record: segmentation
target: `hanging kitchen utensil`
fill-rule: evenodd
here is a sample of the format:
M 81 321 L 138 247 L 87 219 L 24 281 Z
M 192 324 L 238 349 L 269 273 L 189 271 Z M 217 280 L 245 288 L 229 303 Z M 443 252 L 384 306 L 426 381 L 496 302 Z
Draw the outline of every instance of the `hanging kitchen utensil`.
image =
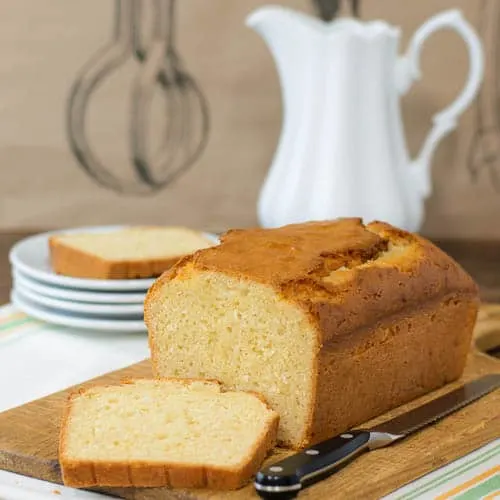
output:
M 144 10 L 142 2 L 137 3 L 135 28 L 133 39 L 134 53 L 137 59 L 145 63 L 150 52 L 150 66 L 160 66 L 162 71 L 156 71 L 153 67 L 153 74 L 156 74 L 156 81 L 165 89 L 164 96 L 165 115 L 166 119 L 165 129 L 160 135 L 164 138 L 160 154 L 165 150 L 176 152 L 176 144 L 180 144 L 183 124 L 179 117 L 183 112 L 180 93 L 178 88 L 175 84 L 175 76 L 168 65 L 165 69 L 162 63 L 165 53 L 164 40 L 172 36 L 173 28 L 173 6 L 165 2 L 152 1 L 153 8 L 151 38 L 148 42 L 143 41 L 145 31 L 142 26 Z M 136 140 L 146 148 L 152 149 L 146 138 L 151 136 L 146 128 L 151 125 L 150 120 L 145 119 L 141 125 L 137 123 L 142 117 L 137 115 L 133 107 L 133 115 L 137 124 L 131 125 L 131 134 L 132 150 L 134 150 Z M 149 175 L 144 173 L 149 167 L 144 161 L 140 166 L 140 170 L 146 178 L 145 182 L 149 183 Z M 144 94 L 139 92 L 138 96 L 134 95 L 133 100 L 142 98 Z M 144 87 L 148 88 L 152 82 L 149 78 Z M 144 127 L 142 133 L 137 132 L 139 125 Z M 153 98 L 155 92 L 151 91 L 148 97 Z M 151 154 L 158 158 L 158 154 L 152 150 Z M 142 110 L 149 111 L 141 105 L 139 115 Z M 136 84 L 133 93 L 134 94 L 140 84 Z M 153 103 L 148 103 L 151 107 Z
M 313 0 L 313 5 L 319 17 L 324 21 L 329 22 L 333 20 L 337 16 L 340 6 L 340 0 Z M 359 8 L 360 0 L 350 0 L 350 5 L 352 16 L 358 18 L 359 16 Z
M 161 5 L 154 5 L 155 0 L 150 1 L 152 16 L 151 30 L 145 30 L 143 25 L 145 16 L 149 12 L 144 9 L 144 2 L 137 2 L 137 7 L 135 10 L 136 19 L 133 37 L 134 54 L 139 61 L 145 63 L 148 52 L 148 48 L 153 41 L 165 37 L 171 36 L 173 28 L 173 6 L 169 6 L 166 2 Z M 165 151 L 175 151 L 175 144 L 179 144 L 182 131 L 178 129 L 183 126 L 182 121 L 178 119 L 179 114 L 183 112 L 181 100 L 179 93 L 170 73 L 163 71 L 157 72 L 157 82 L 165 89 L 169 88 L 171 90 L 163 92 L 165 110 L 166 124 L 163 124 L 164 129 L 160 135 L 164 139 L 161 145 L 160 155 Z M 146 31 L 149 31 L 150 36 L 148 40 L 144 40 Z M 154 58 L 161 58 L 162 48 Z M 149 137 L 149 133 L 145 133 L 141 134 L 145 137 Z M 159 155 L 153 151 L 151 154 L 155 154 L 155 159 Z M 133 143 L 134 132 L 131 137 Z M 145 126 L 151 125 L 146 122 Z M 144 169 L 148 169 L 145 165 Z
M 493 186 L 500 191 L 500 176 L 498 170 L 500 163 L 500 102 L 499 87 L 500 29 L 500 3 L 496 0 L 485 0 L 483 3 L 480 29 L 485 47 L 485 53 L 491 55 L 488 67 L 478 101 L 476 117 L 476 128 L 469 153 L 468 167 L 475 180 L 483 171 L 487 169 Z
M 144 30 L 141 26 L 142 9 L 143 5 L 140 0 L 115 0 L 115 22 L 112 41 L 96 54 L 80 71 L 71 89 L 67 109 L 67 127 L 69 144 L 73 153 L 85 172 L 101 185 L 122 193 L 133 194 L 145 194 L 163 187 L 195 161 L 205 147 L 208 137 L 208 109 L 205 99 L 194 80 L 182 69 L 173 41 L 174 25 L 174 0 L 153 0 L 154 31 L 151 41 L 143 41 Z M 128 61 L 132 56 L 144 65 L 136 77 L 132 95 L 131 135 L 129 139 L 130 156 L 134 160 L 130 170 L 137 180 L 125 180 L 104 165 L 90 147 L 87 136 L 86 123 L 89 100 L 97 89 L 110 74 Z M 156 156 L 148 150 L 147 128 L 149 116 L 149 106 L 156 86 L 163 91 L 166 104 L 165 116 L 167 123 L 160 152 Z M 155 168 L 155 173 L 149 170 Z
M 104 186 L 119 192 L 131 192 L 142 191 L 137 185 L 124 182 L 103 165 L 100 160 L 91 149 L 87 138 L 86 123 L 89 100 L 93 93 L 106 78 L 111 73 L 125 63 L 130 56 L 132 44 L 134 0 L 115 0 L 115 21 L 112 41 L 96 54 L 85 64 L 74 82 L 70 92 L 67 111 L 67 127 L 69 143 L 73 153 L 82 167 L 95 181 Z
M 340 0 L 313 0 L 313 7 L 315 8 L 316 12 L 321 19 L 328 22 L 336 17 L 339 9 Z
M 175 0 L 154 0 L 154 26 L 153 39 L 147 49 L 143 49 L 136 38 L 136 53 L 148 52 L 145 65 L 134 86 L 131 137 L 134 162 L 139 175 L 143 181 L 154 188 L 158 188 L 170 182 L 194 163 L 205 147 L 208 139 L 209 118 L 206 100 L 195 81 L 184 69 L 175 46 Z M 166 101 L 168 120 L 164 142 L 159 154 L 155 155 L 150 144 L 148 130 L 150 122 L 155 85 L 158 80 L 169 97 Z

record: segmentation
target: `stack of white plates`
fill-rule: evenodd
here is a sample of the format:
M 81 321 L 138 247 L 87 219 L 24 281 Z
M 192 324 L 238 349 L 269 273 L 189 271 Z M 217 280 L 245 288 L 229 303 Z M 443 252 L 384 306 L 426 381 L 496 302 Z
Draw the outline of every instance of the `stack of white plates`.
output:
M 16 307 L 32 317 L 51 323 L 90 330 L 131 332 L 146 331 L 143 319 L 143 303 L 147 291 L 155 279 L 105 280 L 75 278 L 58 275 L 52 271 L 49 258 L 48 237 L 60 231 L 55 231 L 30 237 L 17 243 L 12 249 L 9 256 L 12 267 L 13 287 L 10 300 Z M 82 228 L 75 231 L 105 231 L 117 228 L 116 227 Z

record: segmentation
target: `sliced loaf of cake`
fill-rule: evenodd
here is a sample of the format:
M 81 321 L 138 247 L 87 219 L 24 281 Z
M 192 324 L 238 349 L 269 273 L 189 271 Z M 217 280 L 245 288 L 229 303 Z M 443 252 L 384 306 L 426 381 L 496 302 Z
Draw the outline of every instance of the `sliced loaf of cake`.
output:
M 145 320 L 149 331 L 153 370 L 156 376 L 204 377 L 217 379 L 230 389 L 257 391 L 280 415 L 279 441 L 283 444 L 300 448 L 345 431 L 389 410 L 458 378 L 463 372 L 478 307 L 478 289 L 470 276 L 451 258 L 425 239 L 381 222 L 364 224 L 358 219 L 340 219 L 335 221 L 313 222 L 272 229 L 233 230 L 223 236 L 220 245 L 199 251 L 181 260 L 151 287 L 145 302 Z
M 224 392 L 220 384 L 214 381 L 170 379 L 158 380 L 141 379 L 114 386 L 97 386 L 82 390 L 71 395 L 62 423 L 59 454 L 64 484 L 75 487 L 106 486 L 144 486 L 207 487 L 215 489 L 234 489 L 240 487 L 251 478 L 275 443 L 279 418 L 257 394 L 246 392 Z

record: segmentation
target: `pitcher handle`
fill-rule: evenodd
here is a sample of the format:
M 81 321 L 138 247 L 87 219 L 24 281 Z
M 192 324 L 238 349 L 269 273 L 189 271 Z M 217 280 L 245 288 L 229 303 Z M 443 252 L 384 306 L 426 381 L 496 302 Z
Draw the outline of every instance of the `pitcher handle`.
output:
M 484 65 L 484 58 L 482 46 L 478 36 L 472 27 L 464 18 L 461 11 L 454 9 L 446 11 L 431 18 L 418 29 L 411 40 L 406 54 L 399 59 L 396 76 L 398 89 L 401 94 L 405 94 L 414 81 L 420 78 L 420 54 L 424 43 L 429 36 L 440 29 L 447 28 L 454 30 L 462 37 L 467 46 L 469 58 L 469 74 L 465 85 L 461 93 L 448 107 L 434 115 L 432 119 L 433 125 L 420 150 L 417 157 L 411 164 L 412 176 L 416 184 L 420 186 L 422 195 L 426 198 L 431 192 L 431 184 L 430 165 L 433 154 L 440 140 L 457 127 L 457 119 L 470 104 L 476 95 L 483 77 Z

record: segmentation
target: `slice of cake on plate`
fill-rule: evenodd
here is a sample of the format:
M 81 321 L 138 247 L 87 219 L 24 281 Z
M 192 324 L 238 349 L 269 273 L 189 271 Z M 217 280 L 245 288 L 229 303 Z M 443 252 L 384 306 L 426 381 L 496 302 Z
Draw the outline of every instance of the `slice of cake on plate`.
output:
M 103 232 L 73 232 L 55 235 L 49 238 L 50 257 L 53 270 L 58 274 L 75 277 L 98 279 L 124 279 L 157 277 L 182 257 L 199 249 L 211 246 L 215 243 L 202 233 L 187 228 L 151 226 L 152 227 L 132 227 Z

